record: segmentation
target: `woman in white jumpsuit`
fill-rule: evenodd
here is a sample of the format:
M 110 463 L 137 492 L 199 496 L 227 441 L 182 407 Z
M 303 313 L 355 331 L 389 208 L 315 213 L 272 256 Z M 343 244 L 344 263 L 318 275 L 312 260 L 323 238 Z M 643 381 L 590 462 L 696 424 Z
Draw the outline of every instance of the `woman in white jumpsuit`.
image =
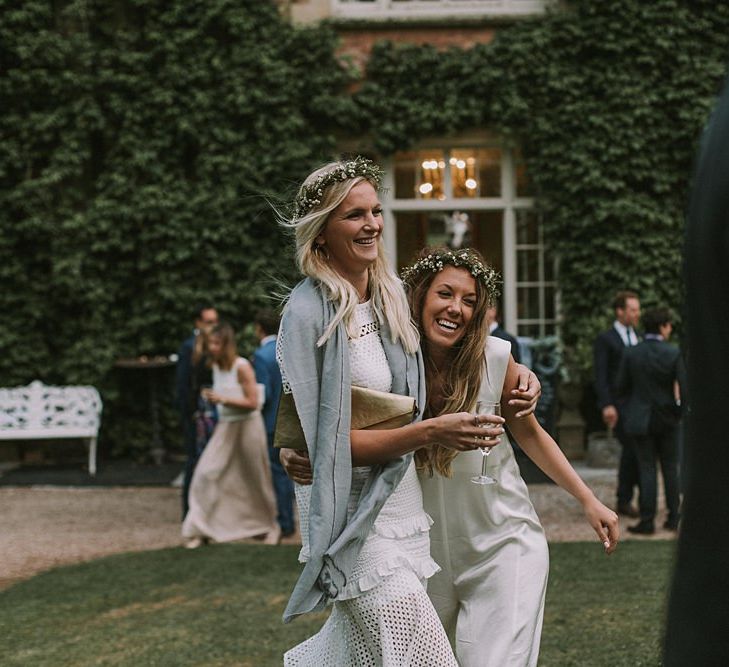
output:
M 423 448 L 416 453 L 425 508 L 435 522 L 431 531 L 431 555 L 443 569 L 430 580 L 428 593 L 453 645 L 460 667 L 517 667 L 537 665 L 548 570 L 548 551 L 545 536 L 505 434 L 500 445 L 490 451 L 486 471 L 497 483 L 482 486 L 470 480 L 481 471 L 482 457 L 480 451 L 450 452 L 440 445 Z M 519 420 L 508 389 L 517 385 L 517 369 L 507 341 L 485 335 L 485 312 L 494 295 L 488 277 L 491 270 L 474 250 L 462 255 L 445 250 L 425 250 L 418 261 L 403 272 L 414 319 L 420 325 L 421 345 L 426 366 L 427 403 L 426 416 L 435 417 L 454 410 L 471 409 L 477 401 L 500 404 L 508 428 L 528 456 L 558 484 L 581 502 L 586 515 L 608 553 L 615 548 L 618 537 L 618 516 L 599 501 L 572 468 L 553 439 L 541 428 L 533 414 Z

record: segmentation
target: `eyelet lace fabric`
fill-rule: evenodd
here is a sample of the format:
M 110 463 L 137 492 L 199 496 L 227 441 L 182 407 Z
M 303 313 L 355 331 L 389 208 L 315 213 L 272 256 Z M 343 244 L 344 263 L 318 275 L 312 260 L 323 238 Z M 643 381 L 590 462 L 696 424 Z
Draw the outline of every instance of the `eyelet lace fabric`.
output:
M 433 522 L 423 509 L 422 493 L 413 463 L 383 507 L 363 547 L 349 581 L 333 605 L 332 613 L 320 632 L 287 652 L 283 659 L 285 667 L 341 667 L 345 666 L 430 667 L 458 666 L 445 633 L 425 590 L 425 581 L 440 569 L 430 556 L 429 529 Z M 360 337 L 349 340 L 351 384 L 389 392 L 392 379 L 380 338 L 379 327 L 370 304 L 358 305 L 355 315 Z M 299 558 L 303 563 L 308 557 L 308 516 L 310 487 L 295 485 L 301 525 L 302 547 Z M 370 471 L 369 467 L 355 467 L 348 510 L 353 513 Z

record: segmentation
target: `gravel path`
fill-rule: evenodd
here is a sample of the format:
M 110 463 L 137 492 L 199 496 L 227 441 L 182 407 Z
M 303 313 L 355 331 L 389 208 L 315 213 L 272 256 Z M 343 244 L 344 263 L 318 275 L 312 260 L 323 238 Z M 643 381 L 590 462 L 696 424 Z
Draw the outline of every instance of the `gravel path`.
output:
M 180 545 L 179 489 L 168 487 L 118 487 L 100 488 L 34 487 L 0 487 L 0 589 L 50 568 L 89 560 L 116 553 L 157 549 Z M 597 538 L 583 518 L 579 505 L 567 494 L 552 484 L 534 484 L 529 487 L 532 500 L 550 541 L 589 541 Z M 603 502 L 609 505 L 614 501 L 615 470 L 591 470 L 578 464 L 576 469 Z M 621 517 L 621 539 L 647 539 L 631 537 L 626 531 L 627 521 Z M 674 534 L 658 530 L 654 539 L 670 539 Z M 662 499 L 659 498 L 658 526 L 662 523 Z M 288 543 L 299 542 L 295 536 L 284 541 Z

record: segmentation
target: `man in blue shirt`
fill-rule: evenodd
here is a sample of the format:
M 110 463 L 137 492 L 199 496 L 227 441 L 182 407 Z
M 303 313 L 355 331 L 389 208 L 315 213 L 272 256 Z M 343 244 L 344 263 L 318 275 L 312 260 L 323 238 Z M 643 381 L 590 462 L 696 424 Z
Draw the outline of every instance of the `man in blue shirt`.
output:
M 293 482 L 289 479 L 280 463 L 279 450 L 273 447 L 273 440 L 277 411 L 282 389 L 282 379 L 276 359 L 276 341 L 279 325 L 279 317 L 274 311 L 266 309 L 258 312 L 255 318 L 255 332 L 260 344 L 252 359 L 257 381 L 265 386 L 265 401 L 262 412 L 266 428 L 273 481 L 278 508 L 278 520 L 283 536 L 292 535 L 295 529 L 293 504 L 294 500 Z

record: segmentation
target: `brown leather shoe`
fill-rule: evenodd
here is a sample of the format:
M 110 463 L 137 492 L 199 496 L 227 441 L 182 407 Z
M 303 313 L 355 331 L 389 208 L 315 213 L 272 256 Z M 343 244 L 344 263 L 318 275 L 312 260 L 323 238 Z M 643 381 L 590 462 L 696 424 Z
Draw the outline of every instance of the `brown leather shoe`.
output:
M 618 504 L 617 513 L 620 515 L 626 516 L 630 518 L 638 518 L 640 515 L 638 510 L 628 503 Z

